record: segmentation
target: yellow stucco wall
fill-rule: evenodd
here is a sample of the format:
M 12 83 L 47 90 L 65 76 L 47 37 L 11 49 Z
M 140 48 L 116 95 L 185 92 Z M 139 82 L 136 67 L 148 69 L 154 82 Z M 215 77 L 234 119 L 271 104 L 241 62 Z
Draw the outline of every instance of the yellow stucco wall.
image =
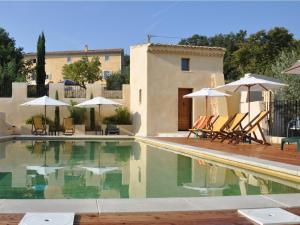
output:
M 62 71 L 63 66 L 68 63 L 67 60 L 68 57 L 71 57 L 71 62 L 74 62 L 79 60 L 86 54 L 85 53 L 73 55 L 72 54 L 68 54 L 62 55 L 63 54 L 51 55 L 46 55 L 46 59 L 45 57 L 46 63 L 45 68 L 47 76 L 48 75 L 50 75 L 49 80 L 54 82 L 55 83 L 64 80 L 63 76 Z M 96 56 L 99 57 L 100 63 L 101 61 L 101 68 L 102 72 L 107 71 L 117 72 L 121 70 L 122 66 L 123 57 L 123 53 L 117 54 L 118 53 L 114 53 L 104 54 L 101 53 L 97 54 L 88 54 L 88 56 L 89 60 Z M 35 57 L 31 55 L 25 55 L 25 60 L 28 59 L 34 59 Z M 109 56 L 109 60 L 105 60 L 105 55 Z
M 134 123 L 137 134 L 142 136 L 157 135 L 160 133 L 173 133 L 178 131 L 178 88 L 191 88 L 195 91 L 205 87 L 213 87 L 224 84 L 223 67 L 223 55 L 224 51 L 219 49 L 204 49 L 192 47 L 174 46 L 165 46 L 147 44 L 143 45 L 132 46 L 130 54 L 131 56 L 131 108 L 135 123 L 139 117 L 142 121 L 141 125 Z M 210 111 L 216 114 L 227 114 L 227 108 L 226 99 L 221 99 L 210 101 Z M 205 111 L 205 103 L 203 98 L 193 99 L 193 120 L 199 115 L 204 115 Z M 181 58 L 190 58 L 190 71 L 181 71 Z M 142 89 L 143 95 L 143 101 L 140 105 L 138 89 Z M 213 105 L 211 102 L 218 101 Z

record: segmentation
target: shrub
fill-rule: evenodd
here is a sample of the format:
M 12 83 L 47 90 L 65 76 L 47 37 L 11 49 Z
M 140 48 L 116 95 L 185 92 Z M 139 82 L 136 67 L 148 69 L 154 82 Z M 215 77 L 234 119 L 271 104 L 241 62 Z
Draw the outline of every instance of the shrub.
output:
M 113 73 L 113 74 L 105 78 L 106 80 L 106 86 L 107 90 L 122 90 L 122 85 L 125 84 L 129 84 L 129 71 L 126 67 L 121 74 L 121 72 L 119 72 Z
M 131 120 L 130 118 L 131 116 L 127 108 L 125 107 L 119 107 L 115 109 L 116 114 L 112 116 L 106 117 L 103 119 L 103 123 L 107 124 L 110 123 L 126 125 L 131 124 Z
M 44 114 L 37 114 L 27 119 L 25 123 L 28 124 L 32 124 L 33 120 L 33 117 L 38 116 L 40 116 L 42 118 L 43 124 L 45 119 Z M 46 120 L 46 124 L 54 124 L 54 121 L 50 119 L 47 117 Z
M 84 108 L 76 107 L 74 106 L 78 103 L 76 102 L 71 100 L 70 105 L 68 108 L 68 109 L 70 113 L 70 117 L 74 118 L 73 119 L 74 124 L 84 124 L 86 116 L 86 109 Z

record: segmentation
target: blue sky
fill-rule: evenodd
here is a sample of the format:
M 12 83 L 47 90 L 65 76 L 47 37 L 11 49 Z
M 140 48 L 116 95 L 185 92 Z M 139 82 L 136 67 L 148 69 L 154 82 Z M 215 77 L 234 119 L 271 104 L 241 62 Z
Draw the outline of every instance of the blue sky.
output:
M 170 2 L 123 2 L 0 2 L 0 27 L 4 28 L 16 39 L 17 45 L 23 47 L 26 52 L 35 51 L 37 38 L 41 31 L 45 32 L 47 50 L 73 50 L 82 49 L 84 45 L 88 44 L 89 48 L 123 48 L 128 52 L 129 46 L 145 42 L 147 34 L 163 35 L 181 37 L 187 37 L 193 34 L 214 35 L 213 34 L 235 32 L 244 28 L 250 34 L 261 29 L 268 29 L 275 26 L 284 26 L 300 40 L 300 2 L 188 2 L 184 1 Z M 179 39 L 154 38 L 153 42 L 176 43 Z

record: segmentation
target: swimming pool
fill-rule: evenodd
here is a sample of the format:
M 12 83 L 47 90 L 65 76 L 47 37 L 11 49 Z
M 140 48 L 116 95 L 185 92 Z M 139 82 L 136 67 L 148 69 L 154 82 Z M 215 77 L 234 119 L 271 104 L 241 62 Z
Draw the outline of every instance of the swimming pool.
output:
M 219 164 L 198 158 L 193 158 L 168 151 L 141 142 L 126 140 L 114 141 L 72 140 L 58 141 L 46 140 L 19 140 L 15 141 L 0 142 L 0 199 L 72 199 L 105 198 L 144 198 L 179 197 L 224 196 L 287 193 L 293 193 L 300 192 L 300 185 L 282 180 Z

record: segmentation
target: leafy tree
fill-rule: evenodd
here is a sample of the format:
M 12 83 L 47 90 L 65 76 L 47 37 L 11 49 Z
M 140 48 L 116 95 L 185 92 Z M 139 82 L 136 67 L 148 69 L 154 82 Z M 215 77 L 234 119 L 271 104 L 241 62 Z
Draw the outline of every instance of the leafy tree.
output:
M 90 126 L 91 130 L 95 130 L 95 108 L 91 108 L 90 111 Z M 93 94 L 91 94 L 90 99 L 93 99 Z
M 45 91 L 45 82 L 46 78 L 45 65 L 45 37 L 43 32 L 42 32 L 38 39 L 37 46 L 37 51 L 36 76 L 37 92 L 38 96 L 42 96 L 46 94 Z
M 224 72 L 225 80 L 228 81 L 235 80 L 247 73 L 257 73 L 272 76 L 271 66 L 282 51 L 295 49 L 300 46 L 299 41 L 294 39 L 293 34 L 289 33 L 287 29 L 280 27 L 276 27 L 268 31 L 262 30 L 248 36 L 246 31 L 242 30 L 236 33 L 224 34 L 220 34 L 210 37 L 198 35 L 193 35 L 191 38 L 183 39 L 178 44 L 213 46 L 222 47 L 226 48 L 224 59 Z
M 0 85 L 2 86 L 1 91 L 5 87 L 11 90 L 11 82 L 26 81 L 26 76 L 30 71 L 31 66 L 30 62 L 24 62 L 23 58 L 24 56 L 23 49 L 16 47 L 15 41 L 4 29 L 0 27 Z
M 109 90 L 122 90 L 122 85 L 125 84 L 129 84 L 129 68 L 124 68 L 122 74 L 120 71 L 113 74 L 107 77 L 106 78 L 106 88 Z
M 63 68 L 64 79 L 68 79 L 78 83 L 80 86 L 85 87 L 86 82 L 87 83 L 93 83 L 99 80 L 102 80 L 101 72 L 100 68 L 101 64 L 98 57 L 94 57 L 90 60 L 86 57 L 82 57 L 80 60 L 73 63 L 64 65 Z
M 54 118 L 55 127 L 58 128 L 60 127 L 60 115 L 59 108 L 57 105 L 55 108 L 55 120 Z M 57 100 L 59 100 L 58 92 L 56 89 L 55 98 Z
M 285 83 L 289 85 L 277 92 L 275 98 L 278 100 L 298 100 L 300 95 L 300 76 L 298 75 L 283 74 L 282 71 L 289 67 L 293 64 L 299 59 L 300 55 L 300 51 L 294 51 L 296 50 L 291 51 L 285 51 L 281 52 L 278 58 L 271 66 L 271 71 L 275 76 L 277 78 L 281 80 Z

